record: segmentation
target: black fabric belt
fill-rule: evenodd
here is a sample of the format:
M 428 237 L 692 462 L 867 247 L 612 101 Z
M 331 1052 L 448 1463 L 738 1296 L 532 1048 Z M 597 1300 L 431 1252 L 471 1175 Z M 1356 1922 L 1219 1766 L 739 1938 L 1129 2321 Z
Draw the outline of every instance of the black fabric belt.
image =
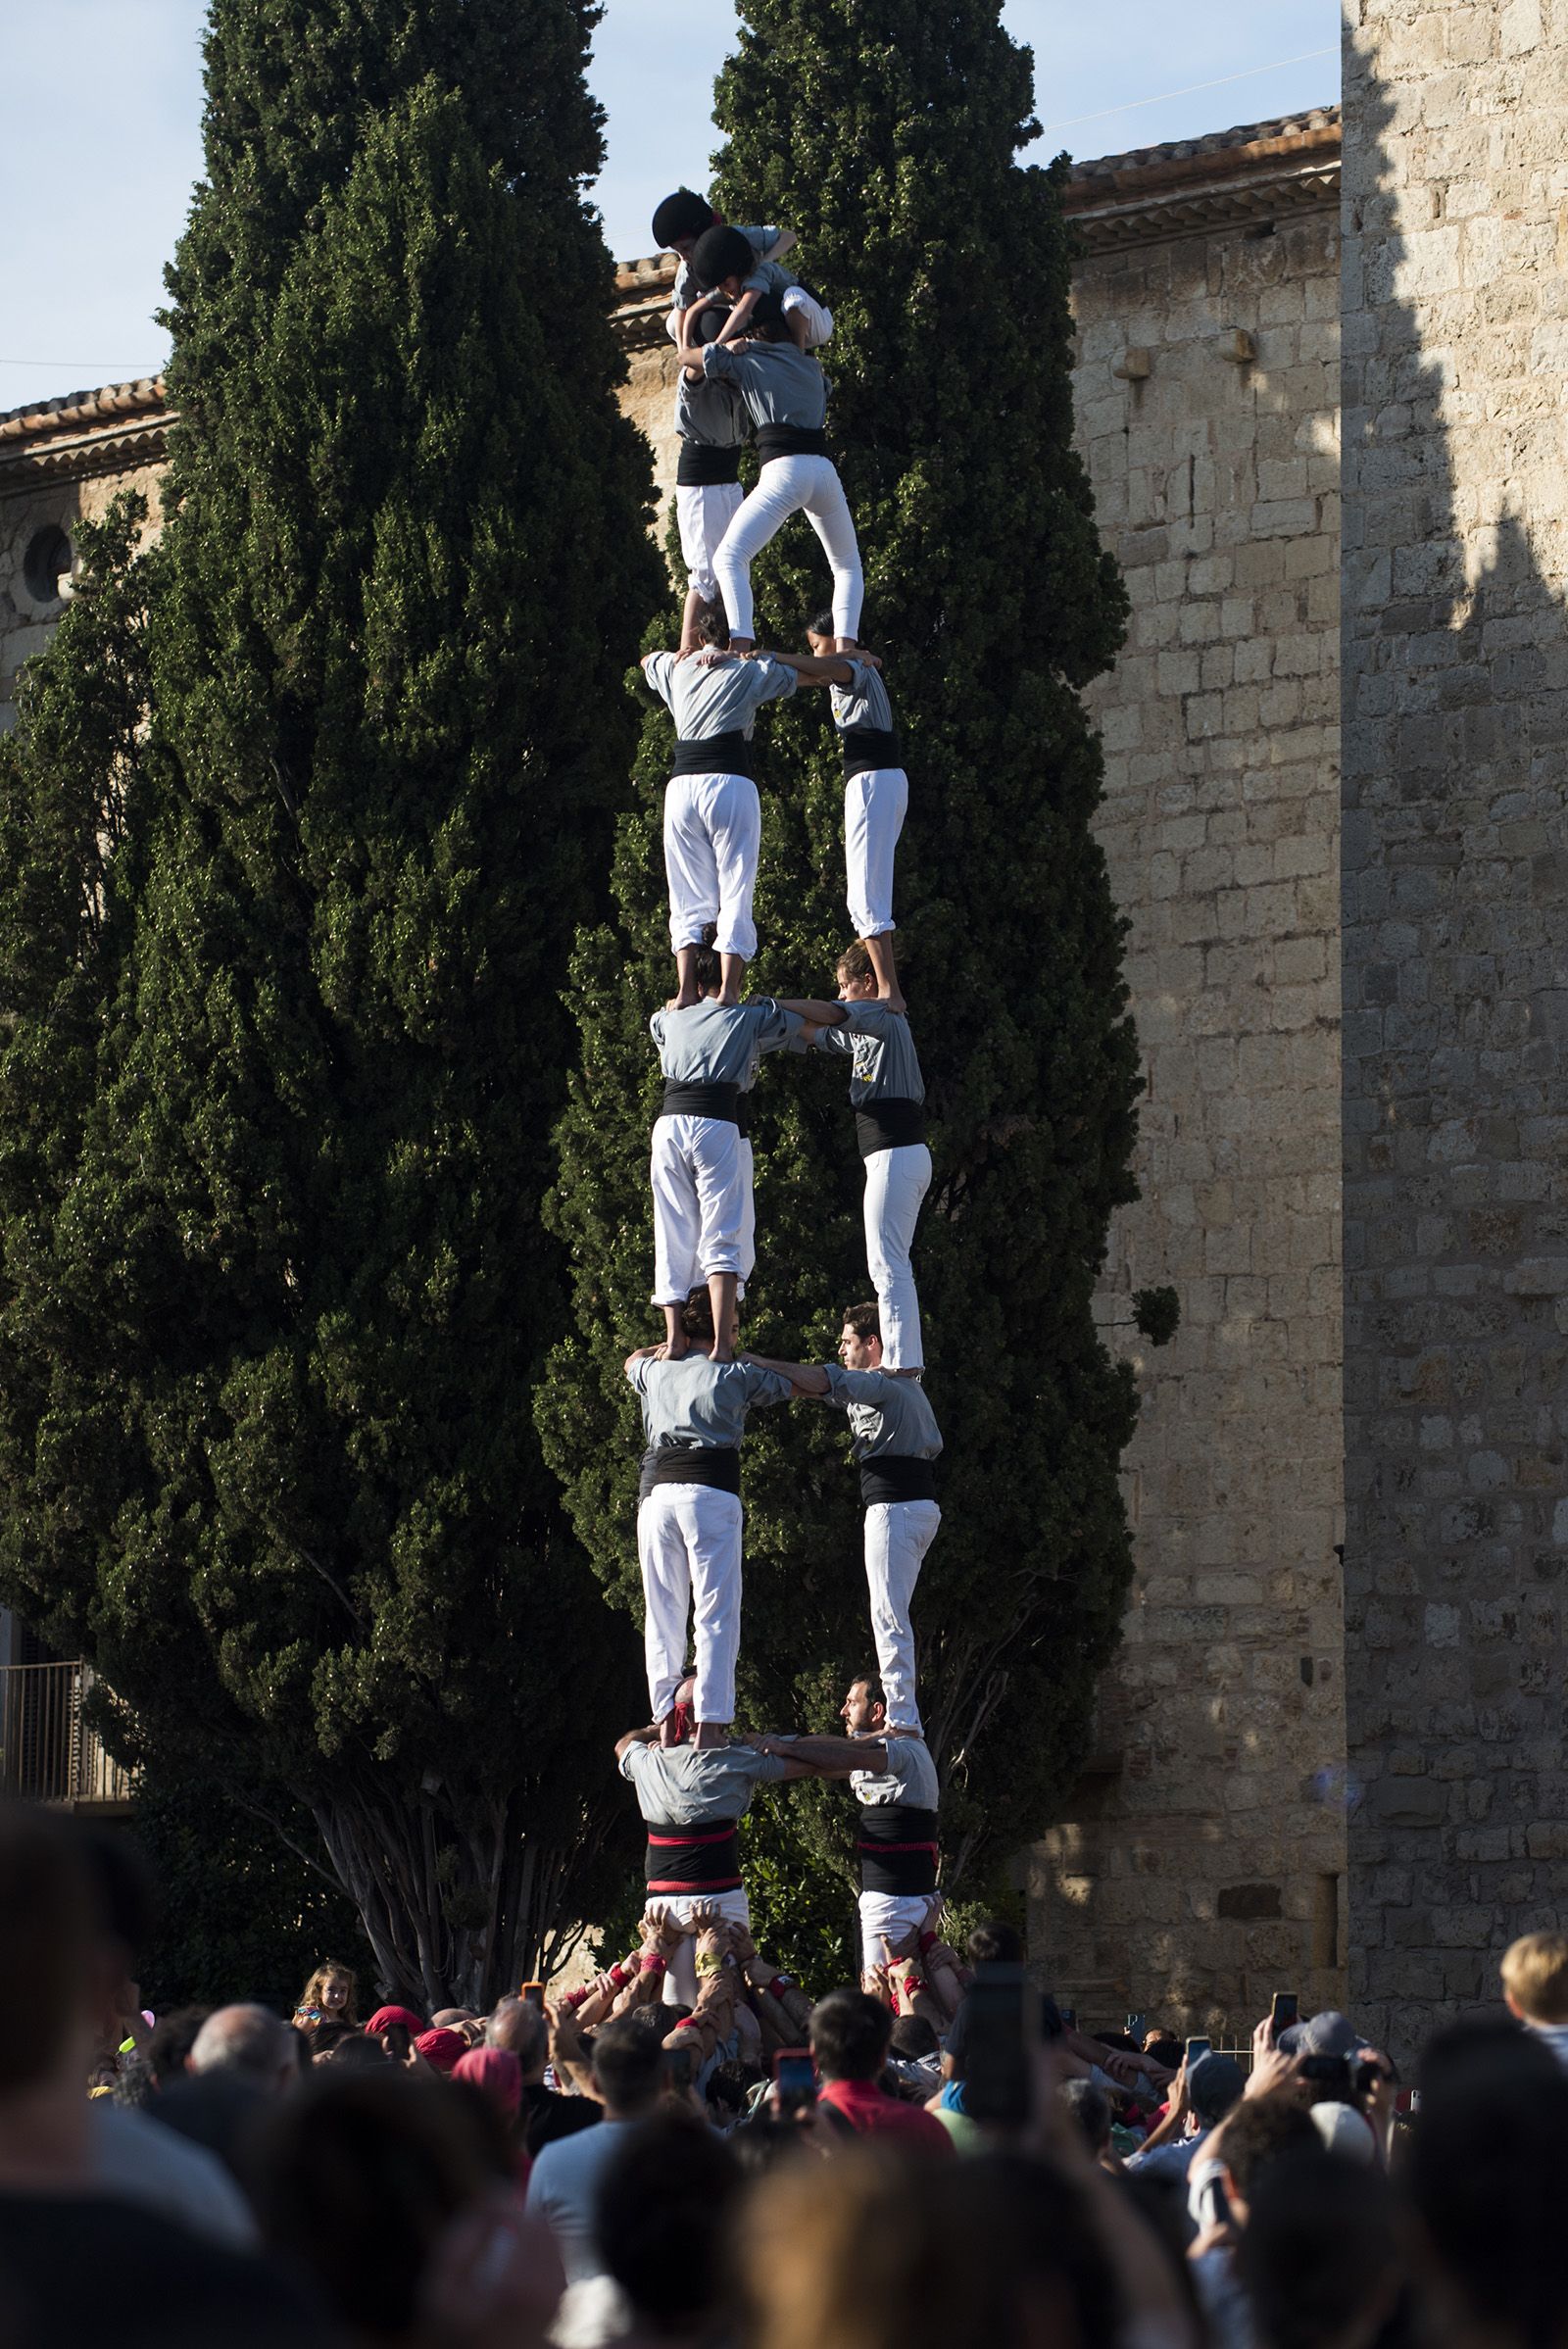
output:
M 753 1098 L 750 1092 L 738 1090 L 736 1104 L 735 1121 L 740 1139 L 750 1139 L 752 1128 Z
M 807 428 L 781 422 L 768 422 L 757 426 L 755 441 L 760 462 L 765 464 L 774 459 L 797 456 L 832 457 L 827 432 L 821 428 Z
M 861 1506 L 936 1499 L 935 1465 L 933 1461 L 911 1455 L 885 1454 L 858 1463 Z
M 646 1823 L 648 1840 L 645 1861 L 645 1880 L 649 1891 L 676 1894 L 691 1889 L 716 1892 L 741 1887 L 737 1822 L 719 1822 L 699 1827 L 650 1821 Z
M 869 769 L 896 768 L 903 764 L 897 732 L 861 726 L 841 729 L 841 745 L 845 779 Z
M 925 1141 L 924 1104 L 907 1099 L 883 1099 L 857 1108 L 856 1117 L 859 1155 L 864 1158 L 886 1149 L 917 1145 Z
M 639 1485 L 639 1501 L 657 1486 L 669 1484 L 698 1485 L 740 1495 L 740 1454 L 737 1446 L 682 1445 L 652 1446 L 644 1453 Z
M 661 1115 L 691 1115 L 738 1125 L 740 1091 L 738 1085 L 721 1083 L 679 1082 L 668 1079 L 664 1086 Z
M 676 740 L 671 768 L 672 776 L 697 773 L 732 773 L 748 777 L 752 775 L 752 744 L 741 730 L 715 734 L 706 739 Z
M 937 1812 L 905 1804 L 860 1806 L 858 1848 L 862 1890 L 899 1895 L 918 1895 L 936 1891 L 939 1854 Z
M 739 482 L 740 446 L 725 448 L 698 442 L 682 437 L 678 454 L 676 481 L 679 486 L 720 485 Z

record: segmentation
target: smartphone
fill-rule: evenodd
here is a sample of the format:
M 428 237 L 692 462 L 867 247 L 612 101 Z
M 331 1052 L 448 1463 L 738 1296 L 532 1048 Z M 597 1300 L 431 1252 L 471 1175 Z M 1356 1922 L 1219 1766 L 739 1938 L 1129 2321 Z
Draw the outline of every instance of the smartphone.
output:
M 1190 2036 L 1186 2042 L 1186 2066 L 1189 2074 L 1199 2061 L 1212 2052 L 1211 2041 L 1207 2036 Z
M 520 1983 L 518 1995 L 521 2000 L 537 2008 L 542 2008 L 545 2002 L 546 1986 L 544 1982 L 536 1981 L 529 1981 Z
M 978 1967 L 966 1998 L 967 2029 L 963 2101 L 965 2114 L 976 2121 L 1017 2126 L 1028 2120 L 1031 2107 L 1031 2082 L 1027 2050 L 1040 2038 L 1039 2000 L 1021 1966 L 993 1963 Z
M 1298 2020 L 1298 1999 L 1296 1993 L 1275 1992 L 1271 2004 L 1270 2018 L 1274 2041 L 1277 2045 L 1281 2031 L 1296 2025 Z
M 812 2110 L 817 2100 L 817 2084 L 814 2059 L 809 2049 L 782 2049 L 775 2052 L 773 2066 L 777 2108 L 781 2115 L 788 2117 Z
M 1059 2007 L 1058 2012 L 1060 2022 L 1064 2030 L 1075 2030 L 1077 2026 L 1077 2018 L 1076 2009 L 1071 2007 Z
M 686 2093 L 693 2086 L 695 2050 L 688 2048 L 667 2049 L 662 2050 L 662 2069 L 665 2085 L 676 2093 Z
M 1136 2042 L 1140 2049 L 1148 2029 L 1147 2017 L 1144 2013 L 1134 2012 L 1127 2015 L 1125 2023 L 1125 2031 Z
M 1350 2086 L 1350 2071 L 1348 2058 L 1338 2055 L 1309 2054 L 1300 2059 L 1299 2072 L 1301 2078 L 1319 2084 L 1332 2084 L 1347 2092 Z

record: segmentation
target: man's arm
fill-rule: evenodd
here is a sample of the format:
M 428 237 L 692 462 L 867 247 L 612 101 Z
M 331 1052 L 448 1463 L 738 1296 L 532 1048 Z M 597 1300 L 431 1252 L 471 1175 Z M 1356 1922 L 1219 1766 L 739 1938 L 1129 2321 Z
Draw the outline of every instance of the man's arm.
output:
M 773 652 L 768 657 L 794 669 L 801 683 L 811 685 L 850 685 L 853 681 L 853 668 L 849 661 L 841 657 L 820 657 Z
M 618 1739 L 614 1747 L 615 1757 L 618 1765 L 628 1749 L 634 1746 L 647 1746 L 657 1741 L 660 1732 L 657 1724 L 628 1733 Z
M 840 1003 L 823 999 L 775 999 L 781 1010 L 794 1014 L 807 1024 L 818 1030 L 835 1028 L 843 1024 L 846 1017 L 846 1006 Z
M 773 1754 L 798 1767 L 800 1774 L 835 1778 L 849 1777 L 854 1772 L 869 1771 L 874 1775 L 884 1775 L 889 1767 L 888 1746 L 882 1741 L 808 1736 L 790 1737 L 771 1735 L 752 1738 L 753 1747 L 761 1752 Z
M 801 1394 L 813 1396 L 824 1396 L 830 1389 L 827 1374 L 820 1366 L 783 1361 L 747 1351 L 738 1358 L 787 1379 Z
M 635 1350 L 625 1358 L 623 1366 L 625 1374 L 628 1378 L 634 1378 L 634 1365 L 644 1361 L 650 1361 L 662 1357 L 664 1351 L 663 1343 L 657 1343 Z

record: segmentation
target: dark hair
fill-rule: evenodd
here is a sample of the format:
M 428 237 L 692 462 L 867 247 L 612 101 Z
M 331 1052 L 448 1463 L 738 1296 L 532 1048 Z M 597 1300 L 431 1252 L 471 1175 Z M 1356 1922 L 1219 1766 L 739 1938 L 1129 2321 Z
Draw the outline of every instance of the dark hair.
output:
M 698 990 L 703 993 L 718 989 L 722 981 L 722 967 L 720 958 L 710 941 L 707 938 L 697 949 L 693 964 L 693 973 Z
M 770 2117 L 763 2108 L 757 2118 L 744 2122 L 736 2128 L 726 2141 L 747 2177 L 755 2178 L 772 2170 L 781 2163 L 797 2159 L 814 2150 L 808 2137 L 794 2121 L 783 2121 Z
M 603 2173 L 596 2199 L 595 2232 L 604 2266 L 639 2316 L 656 2332 L 683 2332 L 707 2325 L 728 2297 L 731 2220 L 742 2190 L 741 2172 L 725 2141 L 698 2121 L 671 2114 L 652 2119 L 629 2130 Z
M 638 2016 L 629 2015 L 609 2020 L 596 2033 L 593 2054 L 593 2073 L 612 2113 L 636 2113 L 653 2102 L 660 2083 L 662 2051 L 659 2038 L 643 2026 Z
M 1307 2349 L 1345 2336 L 1357 2319 L 1369 2317 L 1398 2272 L 1390 2189 L 1382 2172 L 1369 2164 L 1353 2163 L 1321 2150 L 1292 2154 L 1270 2163 L 1259 2182 L 1236 2252 L 1237 2272 L 1251 2305 L 1260 2341 L 1269 2349 Z
M 712 224 L 713 215 L 710 206 L 693 191 L 683 187 L 660 202 L 653 216 L 652 233 L 657 249 L 671 249 L 677 239 L 700 236 Z
M 714 601 L 701 606 L 697 615 L 694 632 L 701 644 L 722 650 L 730 645 L 730 631 L 724 606 L 721 601 Z
M 1421 2107 L 1405 2177 L 1436 2261 L 1482 2323 L 1511 2330 L 1520 2341 L 1544 2345 L 1561 2338 L 1562 2291 L 1557 2232 L 1568 2188 L 1568 2079 L 1548 2046 L 1511 2024 L 1488 2022 L 1455 2026 L 1435 2035 L 1424 2052 L 1420 2072 Z
M 1003 1920 L 985 1920 L 970 1933 L 966 1945 L 967 1954 L 972 1964 L 1022 1964 L 1024 1960 L 1024 1946 L 1022 1936 L 1014 1927 Z
M 747 324 L 747 331 L 769 341 L 784 341 L 789 339 L 789 330 L 781 296 L 771 291 L 760 296 L 751 313 Z
M 698 238 L 690 258 L 691 270 L 699 286 L 704 292 L 711 291 L 729 276 L 750 276 L 757 268 L 757 256 L 751 242 L 739 228 L 715 223 L 705 228 Z
M 1111 2133 L 1111 2114 L 1108 2098 L 1088 2080 L 1071 2080 L 1062 2084 L 1060 2093 L 1092 2152 L 1099 2154 L 1109 2144 Z
M 201 2028 L 214 2009 L 206 2005 L 192 2004 L 175 2009 L 159 2020 L 148 2042 L 148 2060 L 155 2081 L 161 2086 L 185 2075 L 185 2063 Z
M 926 2017 L 911 2014 L 899 2017 L 894 2023 L 891 2035 L 890 2053 L 905 2060 L 919 2060 L 937 2052 L 940 2042 L 935 2028 Z
M 885 1687 L 875 1667 L 857 1673 L 851 1687 L 864 1687 L 869 1703 L 886 1708 Z
M 831 1992 L 813 2007 L 809 2023 L 809 2040 L 821 2071 L 828 2080 L 874 2080 L 884 2065 L 891 2038 L 892 2020 L 887 2008 L 867 1993 L 847 1987 Z
M 705 1286 L 691 1291 L 680 1309 L 681 1329 L 688 1340 L 701 1344 L 713 1341 L 715 1335 L 710 1293 Z
M 1229 2172 L 1239 2194 L 1250 2202 L 1254 2184 L 1274 2162 L 1290 2154 L 1322 2151 L 1322 2142 L 1307 2113 L 1299 2106 L 1274 2094 L 1242 2101 L 1223 2122 L 1223 2135 L 1214 2141 L 1211 2150 Z
M 1185 2050 L 1183 2042 L 1162 2031 L 1159 2037 L 1144 2047 L 1143 2051 L 1163 2068 L 1173 2072 L 1179 2069 L 1184 2059 Z
M 82 1837 L 43 1812 L 18 1803 L 0 1812 L 0 2093 L 25 2089 L 46 2080 L 63 2057 L 86 2005 L 91 1980 L 96 1922 L 93 1884 L 82 1858 Z
M 122 1830 L 76 1823 L 74 1827 L 103 1933 L 121 1946 L 128 1974 L 134 1975 L 153 1941 L 155 1899 L 152 1873 L 137 1841 Z
M 874 1301 L 856 1303 L 845 1309 L 842 1317 L 843 1325 L 863 1341 L 875 1338 L 880 1344 L 882 1335 L 879 1304 Z
M 875 977 L 874 966 L 868 952 L 862 942 L 855 941 L 836 958 L 835 975 L 846 975 L 858 981 Z
M 806 622 L 806 633 L 809 636 L 836 638 L 837 632 L 834 614 L 831 608 L 824 608 Z

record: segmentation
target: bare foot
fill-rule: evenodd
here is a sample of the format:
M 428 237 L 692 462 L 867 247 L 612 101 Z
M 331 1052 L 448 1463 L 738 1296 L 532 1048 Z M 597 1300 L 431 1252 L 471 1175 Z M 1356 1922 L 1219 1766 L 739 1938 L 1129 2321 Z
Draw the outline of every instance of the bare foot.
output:
M 672 1010 L 679 1010 L 692 1006 L 702 1000 L 695 991 L 689 993 L 683 990 L 672 999 L 666 1007 Z
M 716 1364 L 734 1363 L 735 1357 L 733 1346 L 715 1341 L 710 1350 L 710 1359 Z
M 878 1000 L 886 1003 L 899 1013 L 906 1014 L 907 1008 L 906 1000 L 900 988 L 894 986 L 879 991 Z

